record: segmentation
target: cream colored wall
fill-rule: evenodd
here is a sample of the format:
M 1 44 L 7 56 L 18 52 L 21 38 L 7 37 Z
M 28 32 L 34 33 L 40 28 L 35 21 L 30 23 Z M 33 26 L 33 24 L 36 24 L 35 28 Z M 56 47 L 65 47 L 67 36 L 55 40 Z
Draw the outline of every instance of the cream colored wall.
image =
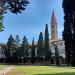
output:
M 51 42 L 51 49 L 52 55 L 53 57 L 55 53 L 55 49 L 53 44 L 57 43 L 58 51 L 59 52 L 59 56 L 63 56 L 61 57 L 65 58 L 65 48 L 64 41 L 62 40 L 57 40 L 59 41 Z

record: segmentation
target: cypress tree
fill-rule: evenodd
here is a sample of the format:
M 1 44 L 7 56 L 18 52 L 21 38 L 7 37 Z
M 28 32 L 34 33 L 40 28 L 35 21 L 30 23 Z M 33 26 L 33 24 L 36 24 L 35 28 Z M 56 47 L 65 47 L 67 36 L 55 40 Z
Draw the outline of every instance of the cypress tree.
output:
M 14 56 L 15 56 L 14 58 L 17 58 L 17 60 L 19 64 L 19 58 L 20 58 L 20 38 L 19 38 L 19 35 L 16 35 L 16 38 L 15 38 L 15 49 L 16 49 L 15 55 Z M 16 60 L 16 59 L 15 60 Z
M 35 48 L 34 41 L 34 37 L 32 43 L 31 55 L 31 63 L 33 64 L 35 61 Z
M 65 16 L 64 17 L 64 25 L 63 38 L 65 42 L 65 49 L 66 53 L 67 65 L 69 65 L 71 63 L 74 67 L 75 65 L 75 46 L 74 48 L 75 42 L 75 13 L 74 15 L 75 9 L 75 0 L 63 0 L 63 7 Z
M 46 61 L 50 60 L 51 56 L 50 45 L 49 38 L 48 25 L 46 23 L 45 34 L 45 38 L 44 47 L 45 59 Z
M 37 56 L 40 57 L 38 58 L 43 57 L 43 35 L 41 31 L 40 33 L 38 43 L 38 47 Z
M 14 39 L 12 35 L 10 35 L 10 36 L 7 43 L 8 50 L 10 51 L 10 57 L 14 56 L 13 55 L 14 51 L 13 47 L 14 49 Z
M 27 47 L 28 45 L 28 41 L 25 35 L 23 38 L 23 40 L 21 46 L 21 56 L 22 58 L 23 59 L 28 56 L 28 50 Z M 22 60 L 22 61 L 23 61 L 24 60 Z
M 19 35 L 16 35 L 15 42 L 15 44 L 18 48 L 20 45 L 20 40 Z
M 11 57 L 12 58 L 15 51 L 14 46 L 14 39 L 12 35 L 10 35 L 10 36 L 7 43 L 7 47 L 4 52 L 5 52 L 5 55 L 9 62 L 11 61 Z
M 71 21 L 70 25 L 71 23 L 72 33 L 72 44 L 71 57 L 71 65 L 74 66 L 75 66 L 75 0 L 71 0 L 69 1 L 70 3 L 70 23 Z
M 66 58 L 66 62 L 68 66 L 70 63 L 70 58 L 71 52 L 70 47 L 71 49 L 70 44 L 71 39 L 69 38 L 71 33 L 71 30 L 69 22 L 69 14 L 68 16 L 69 12 L 69 9 L 68 11 L 69 5 L 69 4 L 68 0 L 64 0 L 63 2 L 64 14 L 65 12 L 64 21 L 64 25 L 63 38 L 65 42 L 65 46 Z

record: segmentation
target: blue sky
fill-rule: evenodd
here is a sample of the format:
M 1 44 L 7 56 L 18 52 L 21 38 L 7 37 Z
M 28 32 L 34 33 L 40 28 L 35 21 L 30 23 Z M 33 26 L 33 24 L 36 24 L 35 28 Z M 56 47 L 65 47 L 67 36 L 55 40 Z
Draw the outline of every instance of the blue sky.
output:
M 56 17 L 58 26 L 58 37 L 61 38 L 62 36 L 63 26 L 64 22 L 63 17 L 64 15 L 62 7 L 62 0 L 29 0 L 30 2 L 30 3 L 27 7 L 25 11 L 21 14 L 16 15 L 10 12 L 8 12 L 8 13 L 4 15 L 4 24 L 5 28 L 3 32 L 0 32 L 0 43 L 6 43 L 10 34 L 12 34 L 15 38 L 15 34 L 16 35 L 18 34 L 20 37 L 22 41 L 23 36 L 26 35 L 28 39 L 29 43 L 31 43 L 31 42 L 34 36 L 34 38 L 37 43 L 38 37 L 40 32 L 43 32 L 43 35 L 45 30 L 45 25 L 48 24 L 49 32 L 51 35 L 50 31 L 51 31 L 50 27 L 52 11 L 54 10 L 55 12 Z

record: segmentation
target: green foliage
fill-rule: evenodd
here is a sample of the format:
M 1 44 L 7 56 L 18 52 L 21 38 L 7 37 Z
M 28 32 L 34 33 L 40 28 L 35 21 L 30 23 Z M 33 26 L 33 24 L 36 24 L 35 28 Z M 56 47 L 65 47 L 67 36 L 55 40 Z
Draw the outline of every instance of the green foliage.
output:
M 51 58 L 51 54 L 50 47 L 49 38 L 48 25 L 46 23 L 45 34 L 45 38 L 44 47 L 45 59 L 48 60 Z
M 8 40 L 7 45 L 7 46 L 4 51 L 6 57 L 9 61 L 10 62 L 14 62 L 14 63 L 18 61 L 19 63 L 19 58 L 23 60 L 21 61 L 25 60 L 22 58 L 28 57 L 28 46 L 29 46 L 27 38 L 24 36 L 21 46 L 20 43 L 19 35 L 16 35 L 15 41 L 12 35 L 11 34 Z M 7 60 L 7 62 L 8 62 L 8 61 Z
M 15 41 L 15 45 L 18 46 L 20 46 L 20 40 L 19 35 L 16 35 Z
M 3 16 L 5 12 L 6 14 L 8 9 L 9 10 L 13 13 L 15 14 L 20 13 L 26 9 L 26 7 L 29 3 L 29 1 L 27 0 L 0 0 L 0 32 L 3 31 L 4 26 L 3 23 Z
M 6 13 L 6 7 L 4 2 L 4 5 L 1 1 L 0 3 L 0 32 L 3 31 L 4 27 L 3 23 L 4 15 L 3 17 L 4 13 Z
M 24 10 L 25 10 L 25 9 L 27 5 L 28 3 L 29 5 L 29 1 L 27 0 L 1 0 L 0 3 L 0 5 L 4 6 L 3 7 L 3 11 L 6 9 L 6 10 L 8 9 L 13 13 L 17 13 L 15 14 L 20 13 Z M 5 12 L 1 12 L 3 13 Z
M 7 48 L 5 52 L 6 54 L 5 53 L 6 57 L 10 56 L 8 57 L 12 57 L 15 51 L 14 44 L 14 39 L 12 35 L 10 35 L 10 36 L 7 43 Z
M 26 37 L 27 36 L 24 36 L 21 46 L 21 53 L 22 57 L 27 57 L 28 55 L 28 44 L 29 46 L 28 41 Z
M 33 64 L 35 61 L 35 47 L 34 43 L 34 39 L 33 37 L 32 45 L 31 56 L 31 63 Z
M 38 49 L 37 53 L 38 57 L 42 57 L 44 52 L 43 51 L 43 35 L 41 31 L 40 33 L 38 43 Z
M 64 17 L 64 25 L 63 38 L 65 42 L 65 47 L 66 55 L 67 65 L 72 64 L 74 67 L 75 65 L 75 0 L 63 0 L 63 7 L 65 16 Z
M 14 42 L 14 46 L 16 51 L 15 56 L 17 57 L 21 57 L 20 45 L 20 40 L 19 35 L 16 35 L 15 41 Z
M 7 59 L 8 58 L 10 57 L 10 50 L 7 48 L 4 49 L 4 53 Z
M 10 11 L 17 14 L 17 13 L 21 13 L 24 9 L 25 11 L 25 9 L 27 5 L 28 4 L 29 4 L 28 0 L 8 0 L 10 1 L 7 0 L 8 8 Z
M 3 24 L 3 17 L 5 16 L 1 15 L 0 16 L 0 32 L 3 31 L 3 27 L 4 29 Z

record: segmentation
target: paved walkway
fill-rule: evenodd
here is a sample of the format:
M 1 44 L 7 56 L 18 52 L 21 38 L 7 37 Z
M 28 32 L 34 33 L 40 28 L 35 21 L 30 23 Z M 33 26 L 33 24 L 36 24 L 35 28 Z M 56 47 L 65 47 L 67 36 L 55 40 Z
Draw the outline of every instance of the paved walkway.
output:
M 6 73 L 10 71 L 10 70 L 15 68 L 15 66 L 8 66 L 10 67 L 6 67 L 5 69 L 0 70 L 0 75 L 6 75 Z

